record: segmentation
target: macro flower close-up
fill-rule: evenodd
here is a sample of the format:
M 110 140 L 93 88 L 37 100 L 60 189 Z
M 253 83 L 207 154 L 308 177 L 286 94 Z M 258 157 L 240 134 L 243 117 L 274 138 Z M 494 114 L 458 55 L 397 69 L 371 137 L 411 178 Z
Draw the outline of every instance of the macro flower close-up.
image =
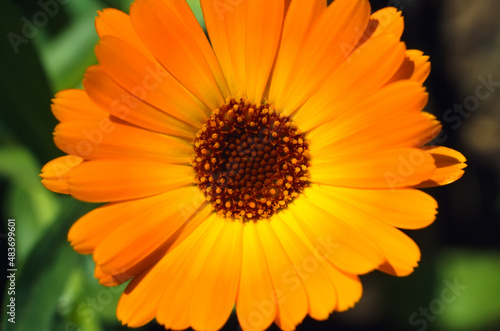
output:
M 41 173 L 45 187 L 83 201 L 104 204 L 85 214 L 70 229 L 68 238 L 76 252 L 93 255 L 96 278 L 105 286 L 115 286 L 130 280 L 119 301 L 116 316 L 125 325 L 138 328 L 154 319 L 168 329 L 218 330 L 223 327 L 234 310 L 242 330 L 265 330 L 274 322 L 282 330 L 293 330 L 307 316 L 320 321 L 353 307 L 362 298 L 362 285 L 358 276 L 377 270 L 399 277 L 411 274 L 421 258 L 419 248 L 402 230 L 425 228 L 435 220 L 437 201 L 419 189 L 449 184 L 462 177 L 465 159 L 458 151 L 431 144 L 442 129 L 436 117 L 423 110 L 429 97 L 423 85 L 430 71 L 429 58 L 420 51 L 407 48 L 401 37 L 404 26 L 401 12 L 390 6 L 372 13 L 368 0 L 335 0 L 328 7 L 325 0 L 277 0 L 201 1 L 208 38 L 185 0 L 136 0 L 128 15 L 115 9 L 104 9 L 95 21 L 100 40 L 95 49 L 98 64 L 87 69 L 82 88 L 63 90 L 53 99 L 52 112 L 59 121 L 54 132 L 55 145 L 66 154 L 47 163 Z
M 4 274 L 0 330 L 11 331 L 202 331 L 348 330 L 353 331 L 496 331 L 500 324 L 500 63 L 500 6 L 489 0 L 40 0 L 3 0 L 0 18 L 0 238 Z

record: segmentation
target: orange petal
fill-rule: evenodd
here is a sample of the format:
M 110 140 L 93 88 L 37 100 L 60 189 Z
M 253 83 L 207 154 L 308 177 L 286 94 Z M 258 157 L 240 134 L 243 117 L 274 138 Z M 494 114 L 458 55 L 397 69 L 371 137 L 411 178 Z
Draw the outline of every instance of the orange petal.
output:
M 421 84 L 425 81 L 430 73 L 431 66 L 429 60 L 429 56 L 425 56 L 422 51 L 416 50 L 407 50 L 405 60 L 394 75 L 388 82 L 389 83 L 394 82 L 400 80 L 410 80 L 415 81 Z
M 413 272 L 413 269 L 417 266 L 420 259 L 420 252 L 418 246 L 407 236 L 395 228 L 384 223 L 377 218 L 366 213 L 355 204 L 350 203 L 337 196 L 338 192 L 335 187 L 313 185 L 307 192 L 308 199 L 327 212 L 332 211 L 339 219 L 352 227 L 379 247 L 383 253 L 387 263 L 380 268 L 382 271 L 399 276 L 405 276 Z
M 347 59 L 357 44 L 368 22 L 370 13 L 370 6 L 368 0 L 336 0 L 328 7 L 310 30 L 293 67 L 293 74 L 288 77 L 287 88 L 278 90 L 271 85 L 270 98 L 274 102 L 278 109 L 283 109 L 286 114 L 292 113 L 301 105 L 323 84 L 326 77 L 337 67 Z
M 134 275 L 123 273 L 106 273 L 98 266 L 95 267 L 94 278 L 95 278 L 99 280 L 99 284 L 111 287 L 119 285 L 131 279 Z
M 430 195 L 415 189 L 382 190 L 376 189 L 364 189 L 346 188 L 331 186 L 321 186 L 321 189 L 328 190 L 328 193 L 336 197 L 345 201 L 351 205 L 355 206 L 371 217 L 378 219 L 392 226 L 407 229 L 417 229 L 425 227 L 429 225 L 434 221 L 436 213 L 437 203 Z
M 370 37 L 376 37 L 383 34 L 388 34 L 392 35 L 398 39 L 400 39 L 402 35 L 404 28 L 404 21 L 400 10 L 399 12 L 395 7 L 387 7 L 377 11 L 371 15 L 369 24 L 368 25 L 371 30 L 368 30 L 367 33 L 370 33 Z
M 66 194 L 70 194 L 69 186 L 68 184 L 69 172 L 75 167 L 81 164 L 83 159 L 79 157 L 71 155 L 66 155 L 52 160 L 43 166 L 40 176 L 42 179 L 42 184 L 48 189 L 54 192 L 59 193 Z
M 215 51 L 228 81 L 232 95 L 236 97 L 243 96 L 253 103 L 261 103 L 274 61 L 280 38 L 284 11 L 284 1 L 246 0 L 230 3 L 209 0 L 201 2 L 209 34 Z
M 319 164 L 335 157 L 335 155 L 325 155 L 325 153 L 330 153 L 333 147 L 336 151 L 336 155 L 346 155 L 368 153 L 376 150 L 394 148 L 417 147 L 421 146 L 436 137 L 439 133 L 441 129 L 441 123 L 432 115 L 427 113 L 417 112 L 410 113 L 403 111 L 399 112 L 395 112 L 389 116 L 382 122 L 375 120 L 369 123 L 364 123 L 356 126 L 355 122 L 351 122 L 351 130 L 348 129 L 348 122 L 338 123 L 333 121 L 315 130 L 314 134 L 311 134 L 311 146 L 310 151 L 312 155 L 318 155 L 316 162 Z M 314 137 L 318 137 L 323 133 L 332 137 L 328 146 L 321 146 L 322 139 L 317 141 Z
M 157 198 L 156 196 L 142 199 L 115 203 L 109 203 L 93 210 L 83 216 L 73 224 L 68 233 L 68 239 L 75 250 L 82 254 L 91 254 L 97 246 L 100 243 L 113 231 L 128 220 L 128 216 L 138 211 L 137 207 L 143 207 L 143 203 Z
M 69 154 L 76 155 L 86 159 L 121 158 L 154 159 L 168 163 L 177 164 L 188 164 L 193 151 L 192 147 L 185 141 L 178 138 L 153 132 L 118 122 L 108 118 L 104 118 L 99 121 L 74 121 L 67 123 L 62 123 L 56 126 L 54 134 L 54 141 L 58 148 Z
M 251 24 L 252 33 L 248 34 L 246 39 L 246 50 L 245 55 L 247 96 L 251 102 L 253 100 L 257 103 L 261 102 L 275 58 L 281 35 L 284 11 L 284 5 L 282 1 L 254 0 L 248 0 L 247 18 L 247 22 Z
M 363 46 L 359 51 L 354 53 L 326 79 L 324 85 L 308 100 L 302 105 L 294 116 L 294 118 L 301 130 L 308 131 L 325 123 L 335 118 L 345 111 L 351 114 L 356 113 L 350 110 L 355 107 L 364 99 L 380 89 L 395 72 L 404 59 L 405 46 L 392 36 L 387 35 L 372 39 Z
M 357 131 L 377 126 L 385 126 L 387 120 L 400 116 L 422 116 L 421 111 L 427 102 L 428 96 L 424 89 L 420 84 L 413 82 L 406 81 L 392 84 L 384 87 L 376 91 L 358 102 L 353 102 L 353 100 L 335 105 L 335 112 L 331 121 L 315 128 L 307 135 L 311 142 L 318 147 L 330 145 L 334 145 L 336 141 L 345 137 L 350 136 L 352 131 Z M 308 125 L 306 117 L 299 125 L 313 126 L 321 123 L 316 121 Z
M 326 305 L 333 304 L 336 311 L 342 311 L 352 307 L 361 298 L 362 290 L 361 283 L 356 275 L 353 275 L 342 272 L 336 268 L 321 254 L 322 245 L 317 243 L 316 246 L 311 242 L 303 231 L 299 224 L 290 212 L 282 212 L 279 215 L 285 222 L 302 241 L 309 249 L 311 254 L 301 262 L 305 267 L 307 263 L 309 266 L 309 272 L 312 272 L 312 259 L 314 258 L 321 266 L 325 270 L 330 282 L 334 289 L 334 293 L 330 293 L 323 299 L 327 299 Z
M 202 8 L 205 22 L 212 46 L 222 69 L 226 80 L 228 84 L 230 94 L 234 97 L 240 97 L 246 94 L 245 88 L 246 84 L 245 74 L 246 70 L 245 65 L 245 41 L 247 24 L 246 23 L 246 7 L 242 1 L 236 2 L 228 2 L 220 0 L 200 0 Z
M 337 305 L 335 310 L 341 312 L 353 307 L 355 303 L 359 301 L 362 295 L 362 285 L 360 280 L 358 276 L 356 275 L 343 272 L 333 267 L 326 269 L 329 274 L 330 279 L 332 283 L 336 287 Z
M 405 81 L 388 85 L 362 101 L 340 110 L 335 119 L 310 131 L 308 137 L 310 144 L 310 151 L 316 165 L 337 158 L 356 154 L 369 153 L 375 150 L 394 148 L 413 147 L 421 146 L 437 135 L 441 128 L 440 124 L 433 115 L 421 111 L 427 101 L 428 97 L 421 85 L 415 82 Z
M 144 63 L 148 63 L 142 69 L 150 71 L 142 73 L 142 81 L 133 86 L 131 90 L 134 88 L 153 86 L 155 91 L 154 96 L 158 98 L 162 95 L 156 91 L 168 85 L 172 88 L 167 95 L 174 93 L 182 86 L 177 82 L 172 82 L 172 77 L 163 69 L 158 61 L 139 37 L 131 22 L 130 16 L 116 9 L 109 8 L 99 13 L 99 17 L 96 20 L 96 29 L 101 39 L 118 39 L 122 41 L 135 51 L 132 53 L 125 51 L 121 52 L 118 56 L 112 56 L 110 63 L 114 69 L 118 60 L 126 62 L 132 60 L 132 64 L 140 58 L 145 58 Z M 183 1 L 176 1 L 177 7 L 185 7 L 186 3 Z M 196 99 L 198 104 L 191 109 L 198 109 L 202 104 Z M 187 91 L 183 90 L 178 96 L 185 96 Z M 129 67 L 127 70 L 123 70 L 121 74 L 127 74 Z M 138 64 L 134 64 L 131 68 L 137 68 Z M 206 38 L 202 32 L 202 36 L 205 40 Z M 178 97 L 174 102 L 180 101 Z M 171 108 L 173 109 L 172 105 L 166 104 Z M 159 86 L 155 86 L 157 81 Z M 221 72 L 218 76 L 222 77 Z M 184 18 L 190 19 L 189 16 Z M 190 103 L 182 98 L 185 102 Z M 137 53 L 141 53 L 140 57 Z M 100 62 L 104 62 L 102 58 Z M 126 54 L 129 56 L 122 56 Z
M 403 148 L 336 158 L 331 158 L 329 162 L 321 164 L 315 164 L 313 158 L 310 170 L 312 182 L 322 184 L 346 187 L 390 189 L 416 185 L 432 177 L 436 169 L 433 157 L 429 154 L 417 148 Z
M 338 268 L 348 273 L 363 274 L 373 270 L 384 262 L 384 256 L 381 250 L 373 243 L 355 229 L 338 218 L 334 215 L 323 210 L 310 202 L 306 191 L 305 195 L 295 200 L 294 205 L 288 208 L 298 223 L 313 245 L 318 248 L 319 253 L 333 265 Z
M 225 77 L 219 62 L 214 52 L 213 48 L 204 31 L 201 27 L 188 2 L 188 1 L 183 0 L 181 1 L 174 1 L 170 4 L 175 5 L 174 10 L 177 12 L 178 16 L 182 18 L 191 35 L 196 42 L 198 46 L 202 51 L 206 60 L 209 65 L 216 80 L 219 88 L 225 98 L 230 95 Z
M 94 160 L 85 162 L 70 171 L 68 182 L 70 194 L 74 197 L 81 200 L 89 202 L 106 202 L 132 199 L 155 195 L 169 191 L 173 189 L 192 184 L 193 180 L 192 168 L 188 166 L 173 165 L 162 162 L 150 160 L 130 160 L 105 159 L 101 160 Z
M 194 294 L 191 298 L 189 309 L 189 314 L 192 328 L 200 330 L 218 330 L 223 327 L 229 317 L 234 306 L 238 289 L 241 270 L 242 250 L 242 241 L 243 223 L 238 221 L 230 220 L 220 220 L 224 225 L 205 261 L 193 289 Z
M 307 314 L 308 308 L 308 303 L 307 294 L 301 280 L 296 271 L 286 252 L 268 221 L 261 221 L 256 223 L 256 229 L 266 257 L 267 265 L 273 283 L 275 299 L 278 306 L 278 310 L 275 319 L 276 324 L 283 330 L 294 330 L 297 324 L 301 322 Z
M 102 40 L 106 36 L 112 36 L 118 38 L 131 45 L 152 61 L 156 62 L 155 58 L 151 52 L 139 37 L 133 26 L 129 15 L 116 9 L 108 8 L 99 12 L 95 22 L 97 33 Z M 126 56 L 125 52 L 122 56 Z
M 416 50 L 407 50 L 407 56 L 414 64 L 414 69 L 410 79 L 417 82 L 422 83 L 426 80 L 430 73 L 431 67 L 429 60 L 429 56 L 424 55 L 422 51 Z
M 466 159 L 462 154 L 455 150 L 440 146 L 427 146 L 422 148 L 434 158 L 437 170 L 430 179 L 415 186 L 415 187 L 422 188 L 446 185 L 451 183 L 461 178 L 464 173 L 463 169 L 467 166 L 465 163 Z
M 85 90 L 69 89 L 57 93 L 55 98 L 52 101 L 52 111 L 55 117 L 61 122 L 65 122 L 81 120 L 99 120 L 108 118 L 109 114 L 103 109 L 97 106 L 88 96 Z
M 308 241 L 304 234 L 301 238 L 288 224 L 288 218 L 278 216 L 271 221 L 271 225 L 292 263 L 303 284 L 308 296 L 309 307 L 308 314 L 313 318 L 319 320 L 326 320 L 335 307 L 336 303 L 335 296 L 335 289 L 330 280 L 323 266 L 324 258 L 318 258 L 318 254 L 311 250 L 302 238 Z
M 72 226 L 68 234 L 68 239 L 75 250 L 83 254 L 88 254 L 93 253 L 96 247 L 113 232 L 126 223 L 130 223 L 129 226 L 136 225 L 138 220 L 146 213 L 153 218 L 158 218 L 157 214 L 171 212 L 178 212 L 183 218 L 187 219 L 194 214 L 197 219 L 207 212 L 205 210 L 196 214 L 196 212 L 201 202 L 194 199 L 200 197 L 197 193 L 171 210 L 154 209 L 163 204 L 168 203 L 169 196 L 173 194 L 165 193 L 145 198 L 114 203 L 109 203 L 93 210 L 83 216 L 76 222 Z
M 118 303 L 116 314 L 118 319 L 125 325 L 131 327 L 139 327 L 144 325 L 151 321 L 155 316 L 160 295 L 163 293 L 166 285 L 163 281 L 164 276 L 160 274 L 162 264 L 165 259 L 164 257 L 160 262 L 155 265 L 150 267 L 131 280 L 122 294 Z
M 115 81 L 126 90 L 139 99 L 179 120 L 198 128 L 205 122 L 211 110 L 202 104 L 198 104 L 188 92 L 167 72 L 155 61 L 152 61 L 142 54 L 137 49 L 123 41 L 114 37 L 108 36 L 102 39 L 96 49 L 96 55 L 102 67 L 110 76 Z M 122 55 L 127 53 L 127 57 Z
M 248 98 L 250 102 L 261 103 L 262 99 L 274 61 L 276 52 L 280 38 L 284 11 L 284 1 L 246 0 L 234 2 L 229 2 L 218 0 L 202 0 L 201 3 L 209 35 L 215 52 L 223 70 L 232 96 L 237 97 L 243 96 Z
M 149 130 L 191 139 L 199 128 L 192 126 L 169 115 L 161 110 L 150 105 L 138 99 L 111 79 L 101 66 L 88 67 L 83 84 L 89 96 L 94 102 L 102 107 L 111 114 L 125 121 Z
M 282 37 L 272 78 L 271 85 L 270 102 L 274 104 L 280 103 L 277 99 L 288 87 L 289 78 L 294 75 L 294 65 L 298 57 L 301 53 L 303 44 L 308 35 L 311 27 L 316 23 L 320 16 L 326 9 L 326 2 L 323 0 L 310 0 L 308 1 L 295 1 L 291 2 L 284 21 Z
M 188 277 L 182 278 L 188 271 L 195 272 L 206 257 L 207 252 L 201 249 L 210 248 L 220 229 L 214 221 L 216 217 L 209 217 L 189 236 L 177 247 L 166 255 L 155 265 L 131 281 L 122 295 L 117 308 L 117 316 L 123 323 L 131 327 L 138 327 L 144 325 L 156 316 L 159 323 L 164 324 L 164 314 L 177 318 L 181 317 L 176 313 L 178 309 L 182 309 L 180 302 L 188 301 L 192 293 L 192 285 L 194 280 Z M 162 298 L 166 298 L 166 308 L 161 305 Z M 184 326 L 177 329 L 184 329 L 189 327 L 189 319 Z M 201 260 L 189 259 L 194 256 L 200 256 Z M 184 311 L 187 317 L 186 307 Z
M 165 270 L 166 276 L 160 281 L 167 284 L 166 289 L 160 299 L 159 305 L 157 309 L 157 321 L 168 329 L 182 330 L 191 326 L 193 322 L 190 316 L 190 304 L 191 300 L 196 298 L 197 294 L 194 290 L 195 285 L 202 271 L 203 266 L 209 257 L 209 253 L 216 243 L 225 225 L 225 221 L 213 214 L 200 226 L 201 231 L 197 230 L 182 243 L 167 254 L 165 264 L 163 268 L 167 269 L 167 263 L 171 264 L 168 270 Z M 193 236 L 197 241 L 192 241 Z M 201 328 L 205 330 L 210 330 L 207 328 Z
M 144 0 L 132 4 L 130 11 L 133 25 L 140 37 L 165 69 L 173 75 L 177 80 L 211 109 L 214 109 L 223 104 L 224 98 L 227 94 L 225 90 L 225 80 L 223 83 L 221 75 L 218 83 L 215 76 L 219 76 L 218 64 L 206 38 L 202 37 L 203 33 L 192 12 L 184 1 L 173 1 Z M 223 88 L 222 94 L 220 88 Z
M 267 329 L 272 323 L 277 313 L 277 302 L 272 282 L 267 265 L 265 254 L 258 236 L 256 226 L 254 222 L 244 222 L 242 244 L 243 245 L 241 270 L 239 290 L 236 302 L 236 311 L 241 328 L 245 331 L 259 331 Z
M 123 270 L 130 274 L 138 274 L 155 262 L 165 253 L 172 242 L 176 239 L 177 235 L 189 221 L 200 213 L 205 220 L 211 209 L 204 206 L 204 196 L 198 188 L 193 186 L 174 190 L 150 199 L 140 215 L 136 213 L 128 217 L 126 221 L 105 237 L 103 241 L 98 244 L 94 252 L 94 260 L 105 272 L 112 273 L 116 270 Z M 193 204 L 189 213 L 178 207 L 192 199 Z

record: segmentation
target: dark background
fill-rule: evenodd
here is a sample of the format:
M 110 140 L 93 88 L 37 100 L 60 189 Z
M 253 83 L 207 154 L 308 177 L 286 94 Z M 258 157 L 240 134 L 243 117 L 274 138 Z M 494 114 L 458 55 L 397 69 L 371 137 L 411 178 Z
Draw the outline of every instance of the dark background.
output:
M 443 123 L 444 129 L 438 143 L 461 151 L 468 159 L 468 167 L 463 178 L 452 185 L 426 190 L 439 201 L 439 214 L 434 224 L 425 229 L 406 232 L 417 242 L 422 252 L 421 264 L 412 275 L 400 279 L 377 272 L 362 276 L 364 295 L 354 309 L 344 313 L 334 313 L 328 321 L 318 322 L 307 318 L 297 330 L 500 330 L 500 205 L 499 184 L 500 162 L 500 86 L 494 86 L 489 97 L 466 107 L 467 103 L 475 99 L 476 89 L 482 79 L 500 83 L 500 0 L 404 0 L 371 1 L 373 11 L 390 5 L 400 8 L 405 16 L 405 30 L 403 38 L 409 49 L 420 49 L 431 57 L 432 72 L 425 84 L 431 96 L 426 110 L 436 115 Z M 15 327 L 5 321 L 5 295 L 2 305 L 2 329 L 17 330 L 79 330 L 84 331 L 125 330 L 116 319 L 115 308 L 121 289 L 110 289 L 99 286 L 93 276 L 93 264 L 90 256 L 81 256 L 71 250 L 66 238 L 68 227 L 80 216 L 93 207 L 45 190 L 38 181 L 39 170 L 44 163 L 61 154 L 52 143 L 52 131 L 56 123 L 50 112 L 50 99 L 61 89 L 79 87 L 86 67 L 94 63 L 93 47 L 97 41 L 93 21 L 97 10 L 111 6 L 127 10 L 130 1 L 108 0 L 61 0 L 57 12 L 44 22 L 40 14 L 41 6 L 39 2 L 24 0 L 3 0 L 0 15 L 0 84 L 0 191 L 3 227 L 0 232 L 1 245 L 5 248 L 7 218 L 16 218 L 17 259 L 16 290 L 16 323 Z M 23 37 L 24 18 L 32 22 L 37 17 L 41 25 L 19 44 L 17 53 L 8 38 L 10 32 Z M 456 296 L 452 299 L 444 298 L 441 293 L 455 284 Z M 224 330 L 238 330 L 237 320 L 233 314 Z M 138 330 L 164 330 L 153 322 Z

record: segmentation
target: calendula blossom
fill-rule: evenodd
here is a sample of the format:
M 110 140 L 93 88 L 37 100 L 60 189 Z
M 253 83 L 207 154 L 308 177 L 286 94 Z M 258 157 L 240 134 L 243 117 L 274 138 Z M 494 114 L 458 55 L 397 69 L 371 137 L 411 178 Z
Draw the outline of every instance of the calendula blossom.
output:
M 336 0 L 328 7 L 325 0 L 201 0 L 209 41 L 185 0 L 137 0 L 131 7 L 129 15 L 114 9 L 103 10 L 95 22 L 100 39 L 95 51 L 100 64 L 88 68 L 82 90 L 66 90 L 57 94 L 51 110 L 60 122 L 54 132 L 55 144 L 67 154 L 48 163 L 42 170 L 43 184 L 49 189 L 84 201 L 106 203 L 78 219 L 69 232 L 69 241 L 79 253 L 92 254 L 96 264 L 95 275 L 103 285 L 112 286 L 131 280 L 118 303 L 117 316 L 125 324 L 135 328 L 155 319 L 169 329 L 218 330 L 225 324 L 234 307 L 242 330 L 264 330 L 274 322 L 283 330 L 292 330 L 308 315 L 317 320 L 326 320 L 332 312 L 348 310 L 360 299 L 363 290 L 358 276 L 376 269 L 398 276 L 410 275 L 421 257 L 416 243 L 396 228 L 411 229 L 423 228 L 434 221 L 437 205 L 434 199 L 417 188 L 449 184 L 462 176 L 465 158 L 457 151 L 427 144 L 440 132 L 441 126 L 434 116 L 422 111 L 429 97 L 422 85 L 430 70 L 429 58 L 416 50 L 408 50 L 400 40 L 404 25 L 400 12 L 390 7 L 372 13 L 368 0 Z

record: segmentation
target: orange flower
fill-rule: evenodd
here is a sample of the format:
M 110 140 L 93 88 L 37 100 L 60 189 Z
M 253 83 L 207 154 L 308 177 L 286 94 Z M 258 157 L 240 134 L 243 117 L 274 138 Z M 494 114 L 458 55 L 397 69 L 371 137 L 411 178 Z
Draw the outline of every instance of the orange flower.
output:
M 397 228 L 416 229 L 429 225 L 435 219 L 436 201 L 416 188 L 449 184 L 462 176 L 465 159 L 461 154 L 445 147 L 425 146 L 440 132 L 440 124 L 433 115 L 421 111 L 428 99 L 422 84 L 431 69 L 427 58 L 420 51 L 408 50 L 400 40 L 403 29 L 402 15 L 391 7 L 371 14 L 368 0 L 335 0 L 328 8 L 323 0 L 268 1 L 264 0 L 201 0 L 210 43 L 184 0 L 137 0 L 128 15 L 113 9 L 104 10 L 95 23 L 101 40 L 95 50 L 100 64 L 88 69 L 82 90 L 63 90 L 54 98 L 53 111 L 60 123 L 55 130 L 55 144 L 69 155 L 53 160 L 41 170 L 45 187 L 87 202 L 109 202 L 79 219 L 70 230 L 69 241 L 79 253 L 92 254 L 96 263 L 95 275 L 103 285 L 113 286 L 132 279 L 118 305 L 117 316 L 123 323 L 136 328 L 155 318 L 166 328 L 212 330 L 222 328 L 235 306 L 242 330 L 264 330 L 274 322 L 283 329 L 291 330 L 308 315 L 317 320 L 326 320 L 333 311 L 345 311 L 358 301 L 363 291 L 358 276 L 376 269 L 398 276 L 410 275 L 420 258 L 418 246 Z

